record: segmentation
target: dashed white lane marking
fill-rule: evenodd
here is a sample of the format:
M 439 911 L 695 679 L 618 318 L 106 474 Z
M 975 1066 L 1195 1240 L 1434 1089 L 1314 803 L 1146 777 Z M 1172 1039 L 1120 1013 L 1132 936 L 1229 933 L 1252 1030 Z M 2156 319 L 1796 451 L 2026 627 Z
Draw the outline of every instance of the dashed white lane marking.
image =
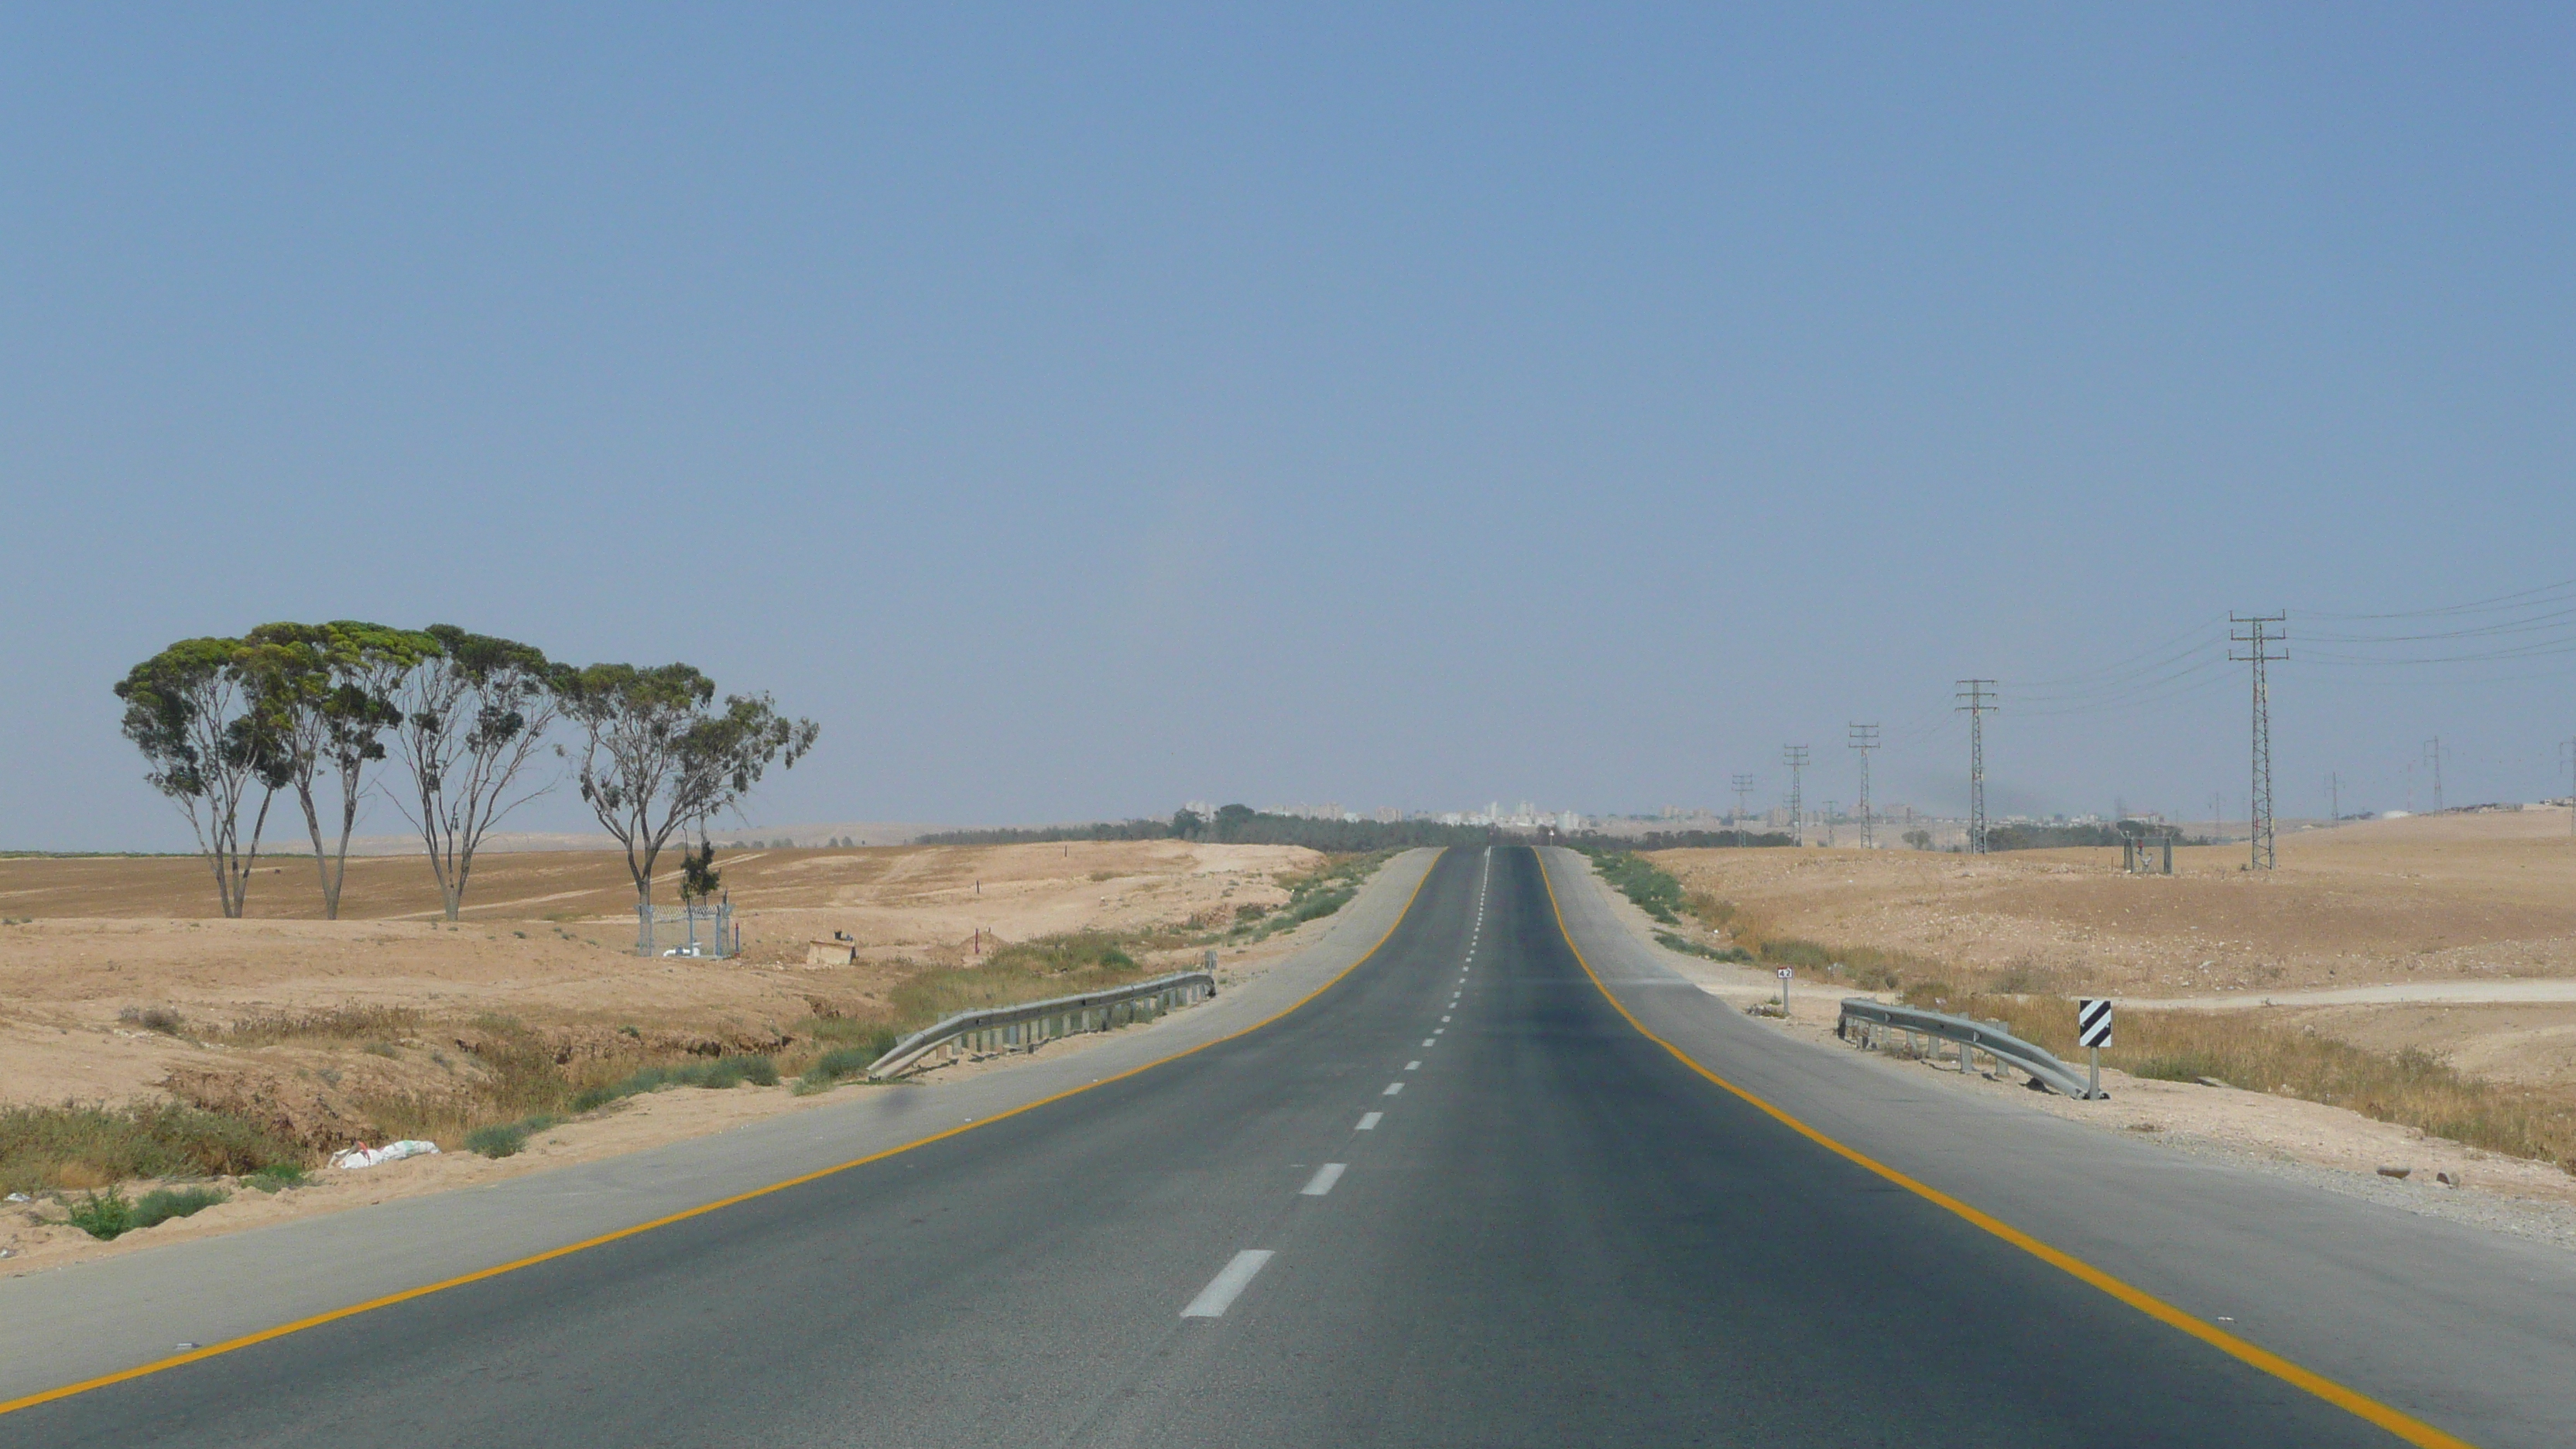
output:
M 1365 1131 L 1374 1130 L 1383 1117 L 1383 1112 L 1370 1112 L 1363 1115 L 1359 1121 L 1356 1130 Z
M 1183 1318 L 1215 1318 L 1221 1316 L 1274 1255 L 1271 1250 L 1244 1250 L 1236 1255 L 1181 1312 Z
M 1434 1039 L 1445 1032 L 1445 1028 L 1436 1028 L 1433 1035 Z M 1430 1044 L 1427 1041 L 1426 1044 Z
M 1410 1071 L 1418 1070 L 1422 1064 L 1420 1060 L 1416 1059 L 1408 1062 L 1403 1070 Z
M 1449 1015 L 1442 1015 L 1441 1020 L 1444 1024 L 1449 1023 L 1453 1018 Z
M 1421 1044 L 1423 1047 L 1428 1048 L 1435 1045 L 1436 1037 L 1426 1037 Z
M 1387 1096 L 1399 1095 L 1405 1085 L 1400 1081 L 1389 1084 L 1381 1095 Z
M 1347 1165 L 1339 1163 L 1326 1163 L 1320 1167 L 1301 1190 L 1301 1195 L 1320 1197 L 1327 1194 L 1344 1173 Z

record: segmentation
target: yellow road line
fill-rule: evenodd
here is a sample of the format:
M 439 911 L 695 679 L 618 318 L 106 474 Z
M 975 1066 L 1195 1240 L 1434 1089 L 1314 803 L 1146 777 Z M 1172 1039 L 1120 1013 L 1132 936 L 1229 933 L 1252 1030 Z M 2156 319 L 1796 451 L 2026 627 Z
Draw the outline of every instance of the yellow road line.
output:
M 131 1368 L 0 1402 L 3 1415 L 232 1352 L 340 1320 L 503 1275 L 658 1229 L 902 1154 L 1140 1074 L 1260 1030 L 1303 1008 L 1377 954 L 1409 915 L 1437 861 L 1435 857 L 1384 936 L 1348 966 L 1292 1004 L 1247 1027 L 1128 1070 L 882 1151 L 513 1261 L 307 1317 Z
M 1645 1027 L 1605 985 L 1569 932 L 1542 856 L 1542 877 L 1562 937 L 1595 987 L 1629 1025 L 1701 1077 L 1824 1148 L 1913 1193 L 2151 1317 L 2204 1342 L 2241 1361 L 2347 1411 L 2423 1449 L 2475 1449 L 2468 1442 L 2326 1378 L 2197 1317 L 1992 1216 L 1828 1136 L 1766 1100 L 1716 1074 L 1676 1046 Z

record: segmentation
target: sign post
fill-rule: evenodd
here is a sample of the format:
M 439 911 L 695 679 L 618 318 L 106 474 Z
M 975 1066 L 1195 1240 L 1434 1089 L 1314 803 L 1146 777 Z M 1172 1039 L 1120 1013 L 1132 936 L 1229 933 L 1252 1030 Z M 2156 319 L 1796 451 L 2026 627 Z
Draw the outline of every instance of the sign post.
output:
M 2102 1098 L 2099 1076 L 2101 1047 L 2113 1043 L 2113 1002 L 2109 999 L 2078 999 L 2079 1044 L 2090 1049 L 2091 1075 L 2088 1097 L 2096 1099 Z
M 1790 983 L 1793 974 L 1791 968 L 1783 967 L 1777 969 L 1776 974 L 1780 982 L 1780 1004 L 1784 1019 L 1788 1015 Z

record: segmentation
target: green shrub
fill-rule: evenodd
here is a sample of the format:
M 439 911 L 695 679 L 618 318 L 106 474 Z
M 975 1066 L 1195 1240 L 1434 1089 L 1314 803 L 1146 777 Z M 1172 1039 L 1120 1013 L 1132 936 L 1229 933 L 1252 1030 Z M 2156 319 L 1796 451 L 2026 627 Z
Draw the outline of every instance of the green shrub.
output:
M 560 1119 L 549 1115 L 537 1115 L 506 1124 L 496 1124 L 476 1129 L 466 1135 L 465 1144 L 472 1151 L 489 1158 L 505 1158 L 516 1154 L 523 1149 L 530 1136 L 555 1125 Z
M 883 1053 L 871 1047 L 844 1047 L 827 1052 L 816 1060 L 800 1077 L 796 1090 L 800 1093 L 810 1093 L 822 1090 L 841 1080 L 860 1075 Z
M 309 1184 L 309 1175 L 302 1165 L 295 1163 L 276 1163 L 260 1169 L 243 1179 L 244 1185 L 265 1193 L 274 1193 L 280 1190 L 301 1187 Z
M 236 1116 L 168 1102 L 143 1102 L 121 1107 L 86 1104 L 0 1106 L 0 1192 L 33 1192 L 44 1188 L 146 1177 L 194 1177 L 239 1175 L 277 1164 L 305 1162 L 306 1149 L 261 1125 Z
M 1596 869 L 1604 880 L 1659 922 L 1670 925 L 1679 925 L 1678 911 L 1684 905 L 1684 890 L 1677 879 L 1636 852 L 1599 851 L 1591 853 Z
M 80 1201 L 67 1205 L 68 1221 L 93 1237 L 106 1242 L 131 1231 L 148 1228 L 170 1219 L 188 1216 L 228 1199 L 228 1194 L 219 1189 L 206 1187 L 159 1188 L 146 1194 L 139 1202 L 129 1201 L 118 1188 L 90 1192 Z
M 1126 950 L 1120 937 L 1105 932 L 1078 932 L 1037 938 L 1000 947 L 987 958 L 984 969 L 1060 976 L 1077 972 L 1134 971 L 1138 965 Z
M 112 1240 L 134 1227 L 132 1203 L 118 1190 L 110 1187 L 103 1195 L 96 1191 L 89 1192 L 82 1201 L 67 1205 L 68 1221 L 97 1240 Z
M 1284 880 L 1291 898 L 1276 908 L 1250 904 L 1237 908 L 1230 938 L 1257 940 L 1333 914 L 1351 902 L 1362 885 L 1394 852 L 1384 851 L 1330 860 L 1309 873 Z
M 229 1199 L 229 1194 L 220 1189 L 208 1187 L 156 1188 L 134 1205 L 132 1227 L 138 1229 L 152 1227 L 164 1221 L 188 1216 Z

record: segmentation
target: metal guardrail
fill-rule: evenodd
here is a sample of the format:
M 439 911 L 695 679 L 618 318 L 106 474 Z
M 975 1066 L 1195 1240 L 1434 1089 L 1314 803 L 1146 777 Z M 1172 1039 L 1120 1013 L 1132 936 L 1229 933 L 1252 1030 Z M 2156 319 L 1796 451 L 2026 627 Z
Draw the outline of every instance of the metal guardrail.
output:
M 1983 1052 L 2001 1067 L 2015 1068 L 2061 1094 L 2080 1100 L 2109 1094 L 2094 1092 L 2086 1077 L 2039 1046 L 2023 1041 L 1994 1023 L 1878 1002 L 1867 998 L 1844 998 L 1835 1034 L 1850 1041 L 1856 1027 L 1864 1047 L 1876 1047 L 1886 1035 L 1899 1032 L 1939 1039 L 1958 1045 L 1962 1072 L 1969 1070 L 1974 1053 Z
M 1213 998 L 1217 986 L 1211 973 L 1201 970 L 1174 974 L 1105 991 L 958 1013 L 901 1039 L 866 1070 L 870 1078 L 884 1078 L 913 1066 L 932 1053 L 945 1050 L 950 1059 L 978 1052 L 1032 1049 L 1045 1041 L 1081 1032 L 1109 1029 Z

